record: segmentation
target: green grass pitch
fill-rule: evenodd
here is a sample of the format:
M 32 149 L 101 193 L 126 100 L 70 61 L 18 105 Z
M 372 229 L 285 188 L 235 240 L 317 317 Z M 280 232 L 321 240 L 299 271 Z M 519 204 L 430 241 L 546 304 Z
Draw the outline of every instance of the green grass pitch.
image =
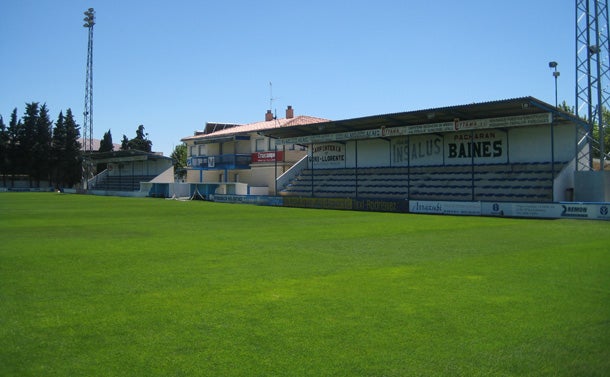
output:
M 0 198 L 0 376 L 610 376 L 610 223 L 599 221 L 505 219 L 339 211 L 57 194 L 1 193 Z

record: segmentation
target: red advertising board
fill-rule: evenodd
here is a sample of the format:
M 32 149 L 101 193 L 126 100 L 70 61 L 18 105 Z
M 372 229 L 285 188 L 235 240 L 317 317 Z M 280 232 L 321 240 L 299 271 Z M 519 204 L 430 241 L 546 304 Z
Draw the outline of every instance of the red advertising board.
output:
M 281 161 L 283 158 L 283 151 L 268 151 L 266 152 L 256 152 L 252 153 L 252 163 L 263 162 L 275 162 L 276 160 L 276 155 L 277 157 L 277 161 Z

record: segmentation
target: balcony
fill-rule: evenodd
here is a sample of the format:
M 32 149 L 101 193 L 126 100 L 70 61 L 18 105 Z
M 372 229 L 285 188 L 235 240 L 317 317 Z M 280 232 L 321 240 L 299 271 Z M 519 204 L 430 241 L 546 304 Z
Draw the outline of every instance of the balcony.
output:
M 207 170 L 211 170 L 250 169 L 250 164 L 252 160 L 251 154 L 222 154 L 224 155 L 202 156 L 192 156 L 187 159 L 187 167 L 192 169 Z

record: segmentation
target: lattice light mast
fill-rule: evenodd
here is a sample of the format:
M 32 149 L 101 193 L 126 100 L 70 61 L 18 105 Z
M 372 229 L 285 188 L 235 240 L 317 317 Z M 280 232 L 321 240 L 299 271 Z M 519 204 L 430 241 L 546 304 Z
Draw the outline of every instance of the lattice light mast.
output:
M 604 136 L 607 126 L 603 118 L 603 109 L 610 110 L 610 95 L 609 91 L 610 79 L 610 50 L 608 0 L 576 0 L 576 115 L 587 120 L 589 124 L 588 130 L 581 130 L 577 136 L 578 159 L 577 170 L 593 170 L 593 153 L 599 151 L 600 165 L 603 168 L 608 157 L 604 147 Z M 598 125 L 599 130 L 597 139 L 593 133 L 594 125 Z
M 84 14 L 85 15 L 83 27 L 88 29 L 87 65 L 86 72 L 85 96 L 83 130 L 83 136 L 85 159 L 85 171 L 84 188 L 87 188 L 87 181 L 89 178 L 90 170 L 89 168 L 90 162 L 86 156 L 92 152 L 93 116 L 93 29 L 95 22 L 95 12 L 93 8 L 89 8 Z

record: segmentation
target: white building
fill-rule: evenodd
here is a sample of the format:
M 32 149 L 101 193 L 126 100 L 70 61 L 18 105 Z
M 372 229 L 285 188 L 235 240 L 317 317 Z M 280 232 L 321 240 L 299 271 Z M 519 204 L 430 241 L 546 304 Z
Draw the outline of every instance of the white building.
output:
M 223 123 L 207 123 L 204 131 L 196 131 L 194 135 L 180 139 L 187 145 L 187 183 L 198 183 L 206 185 L 208 193 L 251 195 L 276 195 L 276 179 L 307 155 L 306 147 L 295 144 L 276 145 L 274 137 L 263 136 L 262 132 L 280 128 L 284 129 L 325 122 L 329 120 L 310 116 L 300 115 L 295 116 L 293 106 L 287 106 L 285 118 L 277 118 L 268 110 L 263 121 L 243 125 Z

